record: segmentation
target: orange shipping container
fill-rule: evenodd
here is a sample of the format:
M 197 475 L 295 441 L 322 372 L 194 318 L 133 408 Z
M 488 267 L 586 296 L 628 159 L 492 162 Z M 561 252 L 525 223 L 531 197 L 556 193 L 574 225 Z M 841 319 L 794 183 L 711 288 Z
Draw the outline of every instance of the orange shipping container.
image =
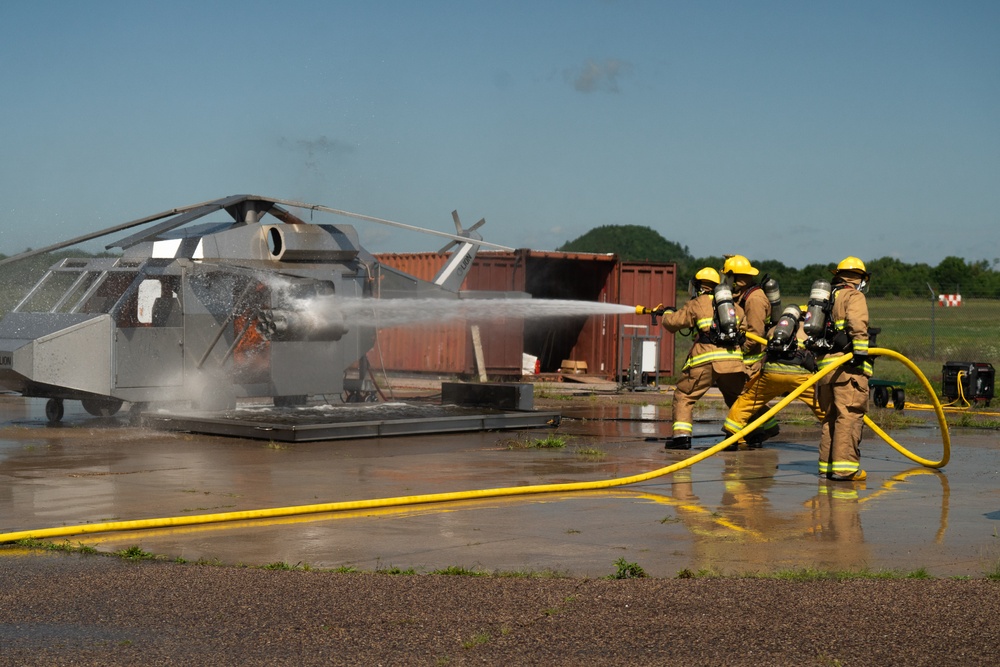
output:
M 428 326 L 381 330 L 374 364 L 389 371 L 469 375 L 476 373 L 470 325 L 479 324 L 488 376 L 520 376 L 522 352 L 538 357 L 542 373 L 558 373 L 564 359 L 584 363 L 589 374 L 614 379 L 618 375 L 619 333 L 621 323 L 648 324 L 649 317 L 605 315 L 535 319 L 508 318 L 486 322 L 458 322 Z M 676 269 L 674 264 L 619 262 L 615 255 L 579 253 L 544 252 L 521 249 L 511 252 L 479 252 L 462 288 L 495 292 L 527 292 L 532 298 L 651 305 L 662 302 L 673 306 L 676 292 Z M 379 254 L 378 261 L 427 281 L 433 278 L 446 259 L 433 253 Z M 661 375 L 673 374 L 673 336 L 665 336 L 660 339 L 659 370 Z

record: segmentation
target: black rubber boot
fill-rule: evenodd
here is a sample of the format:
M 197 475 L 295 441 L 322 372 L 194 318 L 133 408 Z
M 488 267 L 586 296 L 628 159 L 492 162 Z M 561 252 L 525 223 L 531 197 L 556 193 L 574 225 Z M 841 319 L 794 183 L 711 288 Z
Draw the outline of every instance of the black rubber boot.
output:
M 670 450 L 687 450 L 691 449 L 691 436 L 675 436 L 665 443 L 665 449 Z
M 779 426 L 776 425 L 764 430 L 758 429 L 756 430 L 746 437 L 746 441 L 750 449 L 758 449 L 762 448 L 764 442 L 778 435 L 780 431 Z

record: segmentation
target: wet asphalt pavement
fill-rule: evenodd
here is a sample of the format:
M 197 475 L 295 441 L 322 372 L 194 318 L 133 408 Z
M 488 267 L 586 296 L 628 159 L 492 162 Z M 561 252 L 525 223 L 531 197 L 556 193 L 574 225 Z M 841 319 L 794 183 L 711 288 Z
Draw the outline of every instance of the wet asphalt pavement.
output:
M 790 410 L 779 437 L 762 450 L 720 453 L 690 468 L 615 490 L 539 495 L 77 536 L 52 541 L 110 552 L 157 553 L 155 561 L 52 552 L 16 545 L 0 546 L 0 665 L 467 665 L 896 665 L 995 665 L 1000 659 L 1000 571 L 998 437 L 995 431 L 953 429 L 951 462 L 939 473 L 916 465 L 869 435 L 863 448 L 864 484 L 833 484 L 815 476 L 817 425 Z M 68 410 L 64 425 L 47 426 L 41 402 L 0 397 L 0 532 L 112 521 L 203 514 L 459 490 L 616 478 L 663 467 L 687 456 L 648 441 L 665 429 L 663 409 L 634 397 L 596 397 L 541 405 L 565 415 L 559 428 L 294 444 L 155 431 Z M 895 572 L 897 576 L 805 582 L 736 576 L 683 578 L 678 573 L 757 574 L 810 571 Z M 901 444 L 927 459 L 941 456 L 941 432 L 930 414 L 920 423 L 890 432 Z M 714 444 L 721 411 L 707 408 L 698 415 L 696 448 Z M 558 450 L 523 447 L 552 434 L 567 442 Z M 607 578 L 634 563 L 650 577 L 622 580 Z M 498 573 L 504 576 L 442 576 L 453 571 Z
M 652 577 L 672 577 L 682 570 L 740 574 L 798 569 L 911 571 L 922 568 L 936 576 L 981 576 L 1000 568 L 1000 439 L 995 431 L 952 429 L 952 459 L 941 473 L 916 465 L 868 432 L 863 448 L 864 483 L 847 484 L 822 481 L 815 475 L 818 426 L 802 413 L 789 410 L 780 436 L 760 450 L 721 453 L 686 469 L 631 486 L 597 491 L 536 495 L 77 536 L 59 539 L 111 552 L 132 546 L 171 558 L 251 565 L 282 563 L 316 568 L 401 569 L 422 573 L 453 567 L 489 572 L 553 572 L 576 577 L 599 577 L 613 573 L 619 559 L 637 563 Z M 559 428 L 415 436 L 331 442 L 289 443 L 156 431 L 125 425 L 124 420 L 94 418 L 68 404 L 64 424 L 47 426 L 41 401 L 7 397 L 0 401 L 0 533 L 101 522 L 195 515 L 488 488 L 610 479 L 658 469 L 688 456 L 647 440 L 666 429 L 664 407 L 622 402 L 640 397 L 602 396 L 545 405 L 564 414 Z M 890 432 L 899 443 L 927 459 L 941 456 L 941 434 L 932 413 L 912 413 L 926 422 Z M 710 408 L 698 414 L 696 447 L 706 448 L 722 439 L 714 435 L 722 414 Z M 524 444 L 556 434 L 567 442 L 559 449 L 524 448 Z

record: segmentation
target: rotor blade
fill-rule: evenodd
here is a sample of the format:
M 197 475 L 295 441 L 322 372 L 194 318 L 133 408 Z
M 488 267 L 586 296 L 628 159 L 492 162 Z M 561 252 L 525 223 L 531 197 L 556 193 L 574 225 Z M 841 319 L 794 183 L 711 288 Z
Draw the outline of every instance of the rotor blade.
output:
M 276 203 L 294 207 L 320 211 L 400 228 L 442 237 L 461 242 L 469 241 L 466 237 L 428 229 L 388 220 L 332 208 L 320 205 L 316 205 L 280 199 L 267 199 Z M 475 241 L 480 245 L 502 250 L 512 251 L 514 248 L 484 241 Z
M 209 202 L 197 208 L 191 209 L 176 217 L 165 221 L 153 227 L 106 246 L 107 248 L 116 247 L 126 249 L 144 241 L 149 240 L 162 233 L 174 229 L 206 215 L 248 199 L 248 195 L 237 195 Z
M 101 230 L 67 240 L 41 248 L 20 253 L 0 260 L 0 265 L 10 263 L 48 252 L 59 250 L 101 237 L 125 230 L 200 207 L 211 202 L 203 202 L 201 203 L 173 209 Z
M 451 214 L 455 225 L 457 234 L 462 235 L 463 229 L 458 215 L 457 210 L 453 210 Z
M 282 222 L 286 224 L 306 224 L 305 222 L 288 211 L 274 204 L 270 209 L 269 213 L 280 220 Z
M 0 260 L 0 266 L 42 254 L 73 246 L 81 243 L 204 207 L 219 204 L 214 210 L 248 199 L 255 199 L 288 206 L 310 210 L 316 210 L 442 237 L 459 242 L 468 241 L 467 237 L 418 227 L 397 222 L 319 205 L 255 195 L 238 195 L 221 199 L 211 200 L 172 209 L 70 239 L 51 245 L 17 254 Z M 205 212 L 180 222 L 172 220 L 165 224 L 106 247 L 126 247 L 124 243 L 139 242 L 145 238 L 172 229 L 209 212 Z M 510 251 L 515 248 L 479 240 L 478 245 Z M 288 212 L 289 219 L 283 219 L 281 215 L 276 216 L 284 222 L 294 224 L 297 219 Z M 485 219 L 481 219 L 469 231 L 473 230 L 485 223 Z M 453 212 L 453 217 L 457 219 L 457 212 Z M 450 243 L 443 250 L 450 248 Z
M 437 251 L 437 255 L 443 255 L 447 252 L 453 247 L 459 244 L 459 241 L 453 240 L 447 244 Z

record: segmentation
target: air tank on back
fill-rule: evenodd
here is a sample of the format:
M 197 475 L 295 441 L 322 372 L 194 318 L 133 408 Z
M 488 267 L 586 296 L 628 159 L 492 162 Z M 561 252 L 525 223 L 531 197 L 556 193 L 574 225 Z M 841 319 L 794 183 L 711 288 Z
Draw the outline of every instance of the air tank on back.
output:
M 781 307 L 781 294 L 779 285 L 777 280 L 768 276 L 763 280 L 761 287 L 771 306 L 771 313 L 775 313 L 779 311 Z
M 714 288 L 714 305 L 719 326 L 719 338 L 723 341 L 732 341 L 736 339 L 738 328 L 738 321 L 731 289 L 724 280 Z
M 799 307 L 794 305 L 787 306 L 779 318 L 772 332 L 768 347 L 773 350 L 786 350 L 795 344 L 798 328 L 802 313 Z
M 804 319 L 804 332 L 811 337 L 823 337 L 825 329 L 825 312 L 829 303 L 832 288 L 830 282 L 820 278 L 814 282 L 811 288 L 807 309 Z

